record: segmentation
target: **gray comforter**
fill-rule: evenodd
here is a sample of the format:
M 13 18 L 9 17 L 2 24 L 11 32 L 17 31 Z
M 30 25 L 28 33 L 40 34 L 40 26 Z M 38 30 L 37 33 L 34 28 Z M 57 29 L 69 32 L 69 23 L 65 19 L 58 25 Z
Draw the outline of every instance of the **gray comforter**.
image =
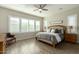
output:
M 63 34 L 57 33 L 45 32 L 40 32 L 36 34 L 36 37 L 41 39 L 51 41 L 51 42 L 56 44 L 62 41 L 63 37 Z

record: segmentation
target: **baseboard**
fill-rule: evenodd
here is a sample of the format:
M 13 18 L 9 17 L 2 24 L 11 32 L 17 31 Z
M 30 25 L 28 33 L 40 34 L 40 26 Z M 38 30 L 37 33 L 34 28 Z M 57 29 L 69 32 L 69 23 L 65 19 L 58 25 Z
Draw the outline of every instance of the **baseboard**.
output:
M 19 41 L 29 39 L 35 38 L 33 35 L 32 37 L 20 39 L 16 39 L 16 41 Z

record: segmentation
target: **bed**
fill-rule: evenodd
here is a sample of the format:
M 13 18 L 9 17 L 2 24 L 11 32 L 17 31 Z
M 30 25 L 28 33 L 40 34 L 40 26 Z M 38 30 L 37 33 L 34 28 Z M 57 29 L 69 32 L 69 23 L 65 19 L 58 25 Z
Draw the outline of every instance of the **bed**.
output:
M 49 26 L 48 29 L 50 29 L 46 32 L 38 32 L 36 35 L 36 40 L 40 40 L 40 41 L 48 43 L 54 46 L 55 48 L 56 45 L 64 40 L 64 35 L 66 31 L 66 27 L 62 25 L 52 25 L 54 26 Z

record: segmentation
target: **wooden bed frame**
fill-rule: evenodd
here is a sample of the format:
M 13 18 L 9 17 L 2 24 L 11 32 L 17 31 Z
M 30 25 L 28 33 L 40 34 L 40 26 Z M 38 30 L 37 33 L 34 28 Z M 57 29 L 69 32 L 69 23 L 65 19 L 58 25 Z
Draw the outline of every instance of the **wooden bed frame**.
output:
M 64 36 L 65 36 L 67 28 L 66 30 L 66 26 L 62 25 L 51 25 L 53 26 L 49 26 L 48 28 L 53 29 L 60 28 L 64 29 Z M 57 47 L 55 46 L 59 44 L 53 44 L 53 47 Z M 37 41 L 37 36 L 36 39 Z M 38 38 L 40 39 L 42 38 Z M 38 40 L 40 41 L 42 40 Z M 61 42 L 62 42 L 62 41 L 61 40 Z M 45 41 L 45 43 L 46 43 L 46 42 Z M 49 43 L 48 42 L 48 44 L 49 44 Z
M 52 29 L 53 28 L 58 28 L 56 27 L 60 28 L 59 27 L 64 29 L 64 30 L 66 34 L 67 30 L 66 26 L 62 25 L 51 25 L 53 26 L 49 26 L 47 27 Z

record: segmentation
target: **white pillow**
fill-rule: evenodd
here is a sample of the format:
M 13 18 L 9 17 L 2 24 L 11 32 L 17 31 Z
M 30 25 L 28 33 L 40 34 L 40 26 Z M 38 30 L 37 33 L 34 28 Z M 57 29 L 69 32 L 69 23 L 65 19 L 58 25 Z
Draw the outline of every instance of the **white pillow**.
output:
M 52 29 L 51 32 L 54 33 L 55 31 L 55 29 Z

